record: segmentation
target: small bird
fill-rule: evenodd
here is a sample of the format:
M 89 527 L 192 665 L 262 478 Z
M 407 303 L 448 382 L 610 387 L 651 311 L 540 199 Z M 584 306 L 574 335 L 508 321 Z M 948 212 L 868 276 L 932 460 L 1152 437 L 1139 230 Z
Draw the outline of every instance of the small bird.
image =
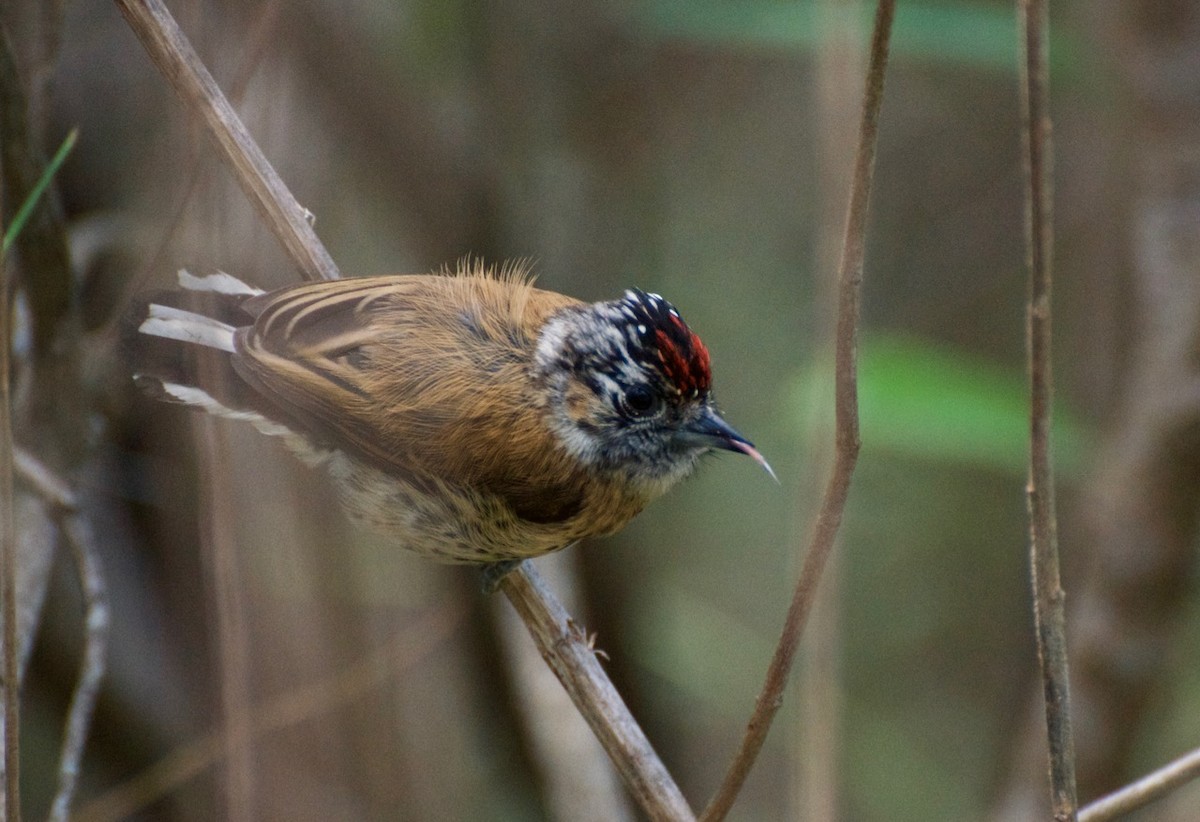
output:
M 525 267 L 463 262 L 454 273 L 371 277 L 304 283 L 264 293 L 223 272 L 201 277 L 179 271 L 179 290 L 151 294 L 133 306 L 124 327 L 136 385 L 160 399 L 251 422 L 263 433 L 280 436 L 307 462 L 327 468 L 352 519 L 425 556 L 450 563 L 498 563 L 502 573 L 521 560 L 563 548 L 583 538 L 614 533 L 654 500 L 692 472 L 702 454 L 721 449 L 748 454 L 774 477 L 768 464 L 749 441 L 724 421 L 713 405 L 709 352 L 672 305 L 656 294 L 630 289 L 619 299 L 591 304 L 535 287 Z

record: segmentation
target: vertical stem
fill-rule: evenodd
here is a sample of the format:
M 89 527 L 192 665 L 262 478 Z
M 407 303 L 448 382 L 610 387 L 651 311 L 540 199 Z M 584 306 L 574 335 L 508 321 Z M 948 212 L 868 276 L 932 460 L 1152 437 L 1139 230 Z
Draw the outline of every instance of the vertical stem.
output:
M 878 127 L 895 6 L 894 0 L 879 0 L 873 29 L 851 190 L 838 273 L 838 304 L 835 337 L 835 454 L 834 463 L 814 526 L 809 550 L 805 557 L 781 635 L 738 750 L 719 789 L 701 816 L 702 822 L 718 822 L 727 816 L 760 752 L 780 707 L 795 658 L 796 650 L 841 523 L 860 446 L 857 383 L 857 348 L 866 225 L 873 176 Z
M 234 822 L 247 822 L 253 818 L 256 798 L 252 703 L 250 687 L 250 653 L 243 587 L 238 568 L 233 530 L 234 513 L 231 509 L 231 496 L 218 467 L 229 448 L 218 421 L 205 418 L 197 423 L 197 440 L 201 445 L 204 480 L 202 513 L 204 552 L 216 619 L 224 750 L 225 818 Z
M 1050 456 L 1050 434 L 1052 403 L 1051 328 L 1052 239 L 1051 126 L 1048 105 L 1047 12 L 1045 0 L 1019 0 L 1021 43 L 1021 94 L 1026 161 L 1027 260 L 1030 272 L 1027 338 L 1030 385 L 1030 463 L 1027 496 L 1030 520 L 1030 555 L 1038 652 L 1043 681 L 1052 801 L 1054 819 L 1073 822 L 1077 817 L 1077 805 L 1065 635 L 1065 596 L 1060 583 L 1053 473 Z
M 821 217 L 817 229 L 816 271 L 836 270 L 845 230 L 843 212 L 854 166 L 861 91 L 864 83 L 866 20 L 861 13 L 868 7 L 862 0 L 821 0 L 816 6 L 819 17 L 820 44 L 814 66 L 815 99 L 812 113 L 818 127 L 816 196 Z M 791 757 L 795 774 L 795 804 L 792 816 L 812 822 L 832 822 L 839 818 L 840 770 L 843 731 L 842 664 L 842 565 L 835 551 L 822 574 L 824 593 L 814 604 L 802 650 L 802 662 L 796 678 L 799 705 L 792 720 L 796 741 Z M 828 437 L 831 409 L 822 408 L 804 453 L 811 477 L 802 483 L 795 516 L 806 532 L 813 516 L 812 504 L 801 499 L 818 499 L 820 477 L 828 474 L 835 449 Z M 833 279 L 821 278 L 813 310 L 821 350 L 832 344 L 838 283 Z M 794 542 L 798 554 L 807 534 L 798 532 Z
M 13 448 L 11 408 L 11 290 L 4 258 L 0 254 L 0 597 L 2 604 L 3 675 L 4 819 L 8 822 L 20 822 L 19 764 L 19 681 L 16 596 L 16 540 L 14 514 Z

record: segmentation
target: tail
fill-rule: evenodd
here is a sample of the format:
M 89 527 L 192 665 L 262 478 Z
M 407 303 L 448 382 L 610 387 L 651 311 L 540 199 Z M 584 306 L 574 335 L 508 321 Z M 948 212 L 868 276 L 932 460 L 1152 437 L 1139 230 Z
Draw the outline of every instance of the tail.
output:
M 180 289 L 143 295 L 126 314 L 122 327 L 122 341 L 137 387 L 158 400 L 182 404 L 228 418 L 249 421 L 265 434 L 280 435 L 289 433 L 287 415 L 247 384 L 235 371 L 232 359 L 236 354 L 235 335 L 239 328 L 250 324 L 254 317 L 241 306 L 247 299 L 264 293 L 223 272 L 198 277 L 182 269 L 178 275 Z

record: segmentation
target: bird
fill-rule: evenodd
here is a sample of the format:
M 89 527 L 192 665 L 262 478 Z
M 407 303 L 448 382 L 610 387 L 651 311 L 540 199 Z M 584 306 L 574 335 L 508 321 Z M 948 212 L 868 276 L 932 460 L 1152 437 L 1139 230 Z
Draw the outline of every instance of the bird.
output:
M 710 353 L 673 305 L 655 293 L 629 288 L 618 299 L 589 303 L 535 286 L 527 265 L 465 260 L 430 274 L 374 276 L 300 283 L 265 292 L 221 271 L 201 276 L 180 270 L 177 288 L 146 294 L 132 303 L 122 329 L 135 385 L 157 399 L 251 423 L 265 434 L 280 437 L 305 463 L 326 468 L 349 519 L 435 561 L 492 566 L 498 578 L 521 561 L 565 548 L 581 539 L 612 534 L 693 471 L 701 457 L 716 450 L 743 453 L 775 475 L 753 444 L 725 421 L 713 402 Z

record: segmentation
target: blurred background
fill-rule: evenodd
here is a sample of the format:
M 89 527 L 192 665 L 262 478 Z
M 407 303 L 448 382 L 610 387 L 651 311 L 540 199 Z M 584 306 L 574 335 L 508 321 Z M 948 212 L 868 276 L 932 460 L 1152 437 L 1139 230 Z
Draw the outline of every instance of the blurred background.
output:
M 709 345 L 722 410 L 769 457 L 782 482 L 775 486 L 749 460 L 716 459 L 618 535 L 540 562 L 606 655 L 605 666 L 695 808 L 705 805 L 736 748 L 780 628 L 831 454 L 831 301 L 871 10 L 853 2 L 467 2 L 463 0 L 175 0 L 170 8 L 347 275 L 434 271 L 465 256 L 532 259 L 541 286 L 597 301 L 633 285 L 665 294 Z M 477 572 L 434 565 L 349 528 L 323 479 L 248 427 L 210 422 L 134 395 L 114 327 L 132 292 L 169 285 L 177 268 L 221 269 L 268 289 L 299 277 L 111 3 L 9 0 L 4 5 L 4 208 L 73 127 L 80 135 L 46 209 L 8 258 L 26 320 L 16 346 L 16 441 L 75 484 L 97 536 L 113 610 L 109 668 L 84 761 L 76 819 L 510 820 L 638 818 L 567 711 L 551 708 L 505 600 L 481 594 Z M 1014 11 L 1010 2 L 901 2 L 883 111 L 864 290 L 861 355 L 863 448 L 840 545 L 783 711 L 732 818 L 743 820 L 1045 819 L 1044 747 L 1039 726 L 1025 515 L 1024 259 Z M 1052 58 L 1056 151 L 1056 464 L 1082 799 L 1091 799 L 1200 744 L 1200 622 L 1194 565 L 1200 450 L 1200 7 L 1180 0 L 1053 3 Z M 51 799 L 64 716 L 81 660 L 82 610 L 68 555 L 62 552 L 24 595 L 46 594 L 23 689 L 24 800 L 29 817 L 42 817 Z M 1135 819 L 1194 820 L 1200 789 L 1193 785 Z M 22 538 L 44 534 L 46 512 L 23 490 Z

